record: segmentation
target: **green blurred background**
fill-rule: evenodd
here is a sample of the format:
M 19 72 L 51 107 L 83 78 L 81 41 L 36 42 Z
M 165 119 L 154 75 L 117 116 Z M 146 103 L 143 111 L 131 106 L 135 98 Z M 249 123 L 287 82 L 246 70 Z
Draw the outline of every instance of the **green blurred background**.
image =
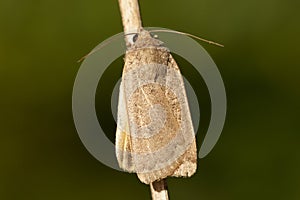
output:
M 205 199 L 209 200 L 258 199 L 295 200 L 300 199 L 300 139 L 299 122 L 300 110 L 299 101 L 300 69 L 299 54 L 300 38 L 299 15 L 300 1 L 294 0 L 231 0 L 227 1 L 213 0 L 188 1 L 176 0 L 152 1 L 140 1 L 141 12 L 144 26 L 164 27 L 190 33 L 220 42 L 225 45 L 225 49 L 201 43 L 215 60 L 222 75 L 226 88 L 228 100 L 228 110 L 226 122 L 221 138 L 211 153 L 199 162 L 197 174 L 188 179 L 171 178 L 168 180 L 171 199 Z M 76 61 L 105 39 L 123 30 L 117 1 L 75 0 L 56 1 L 50 0 L 0 0 L 0 113 L 1 134 L 0 145 L 0 199 L 6 200 L 25 199 L 35 200 L 70 199 L 74 200 L 91 199 L 150 199 L 149 187 L 139 182 L 135 175 L 116 171 L 105 166 L 92 157 L 81 143 L 73 123 L 71 104 L 73 82 L 80 65 Z M 109 109 L 109 93 L 112 89 L 112 84 L 121 76 L 122 62 L 121 57 L 108 68 L 105 77 L 101 79 L 96 96 L 98 116 L 109 138 L 114 141 L 115 124 Z M 196 89 L 199 96 L 203 120 L 197 137 L 199 146 L 207 128 L 209 116 L 209 98 L 203 80 Z M 187 62 L 176 56 L 184 74 L 192 83 L 199 80 Z

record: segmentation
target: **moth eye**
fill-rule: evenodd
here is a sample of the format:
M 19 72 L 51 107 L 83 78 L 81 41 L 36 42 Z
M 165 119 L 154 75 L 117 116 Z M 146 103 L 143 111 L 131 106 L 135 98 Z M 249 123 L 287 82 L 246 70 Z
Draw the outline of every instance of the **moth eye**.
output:
M 151 37 L 155 39 L 158 39 L 158 35 L 151 33 L 150 32 Z
M 136 34 L 134 35 L 132 40 L 134 41 L 132 42 L 136 42 L 138 38 L 138 34 Z

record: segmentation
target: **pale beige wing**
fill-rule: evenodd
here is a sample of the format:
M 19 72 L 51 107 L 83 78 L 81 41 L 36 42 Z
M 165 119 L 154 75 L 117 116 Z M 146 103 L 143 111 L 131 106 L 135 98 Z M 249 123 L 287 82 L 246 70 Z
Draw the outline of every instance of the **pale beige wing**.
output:
M 196 170 L 197 157 L 196 152 L 195 137 L 183 81 L 181 74 L 176 63 L 168 51 L 164 48 L 158 49 L 146 48 L 139 51 L 130 52 L 126 55 L 122 81 L 123 99 L 127 115 L 128 130 L 124 131 L 127 133 L 122 141 L 127 141 L 127 143 L 123 142 L 120 146 L 124 149 L 128 148 L 132 154 L 128 157 L 122 157 L 121 167 L 126 163 L 132 164 L 122 168 L 131 169 L 137 173 L 140 180 L 145 183 L 148 184 L 156 180 L 162 179 L 168 176 L 191 176 Z M 125 158 L 130 160 L 124 161 Z
M 117 120 L 117 126 L 115 144 L 116 152 L 116 156 L 120 167 L 126 171 L 130 172 L 134 172 L 134 166 L 131 153 L 132 149 L 132 144 L 130 134 L 128 116 L 127 107 L 125 99 L 124 90 L 124 85 L 122 80 L 120 85 L 119 92 L 118 109 Z

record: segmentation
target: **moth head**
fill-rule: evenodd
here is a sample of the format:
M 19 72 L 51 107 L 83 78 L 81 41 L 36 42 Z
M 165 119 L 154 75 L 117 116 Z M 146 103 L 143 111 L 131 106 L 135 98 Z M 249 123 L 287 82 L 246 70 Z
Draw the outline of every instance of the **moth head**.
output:
M 136 33 L 132 33 L 127 35 L 131 37 L 127 37 L 128 43 L 129 41 L 128 49 L 146 48 L 149 47 L 157 47 L 162 46 L 163 42 L 162 42 L 159 40 L 157 35 L 149 32 L 149 31 L 142 29 L 140 32 Z

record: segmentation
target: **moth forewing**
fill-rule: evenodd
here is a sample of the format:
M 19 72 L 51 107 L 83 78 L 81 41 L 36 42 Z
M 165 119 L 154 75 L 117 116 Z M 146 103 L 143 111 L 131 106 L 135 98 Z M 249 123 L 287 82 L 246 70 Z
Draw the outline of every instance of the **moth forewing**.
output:
M 116 156 L 120 167 L 125 170 L 129 172 L 134 172 L 134 167 L 132 157 L 131 155 L 132 147 L 131 139 L 130 134 L 128 117 L 125 98 L 124 91 L 123 81 L 121 81 L 119 92 L 118 109 L 117 122 L 116 139 L 115 143 L 116 149 Z
M 143 30 L 134 44 L 126 53 L 121 85 L 120 90 L 118 113 L 118 125 L 116 137 L 116 141 L 117 155 L 120 166 L 127 171 L 133 171 L 137 173 L 140 180 L 148 185 L 153 181 L 162 179 L 168 176 L 191 176 L 196 170 L 196 164 L 197 158 L 194 132 L 183 80 L 179 69 L 175 61 L 167 48 L 162 46 L 162 42 L 156 39 L 152 38 L 148 32 Z

